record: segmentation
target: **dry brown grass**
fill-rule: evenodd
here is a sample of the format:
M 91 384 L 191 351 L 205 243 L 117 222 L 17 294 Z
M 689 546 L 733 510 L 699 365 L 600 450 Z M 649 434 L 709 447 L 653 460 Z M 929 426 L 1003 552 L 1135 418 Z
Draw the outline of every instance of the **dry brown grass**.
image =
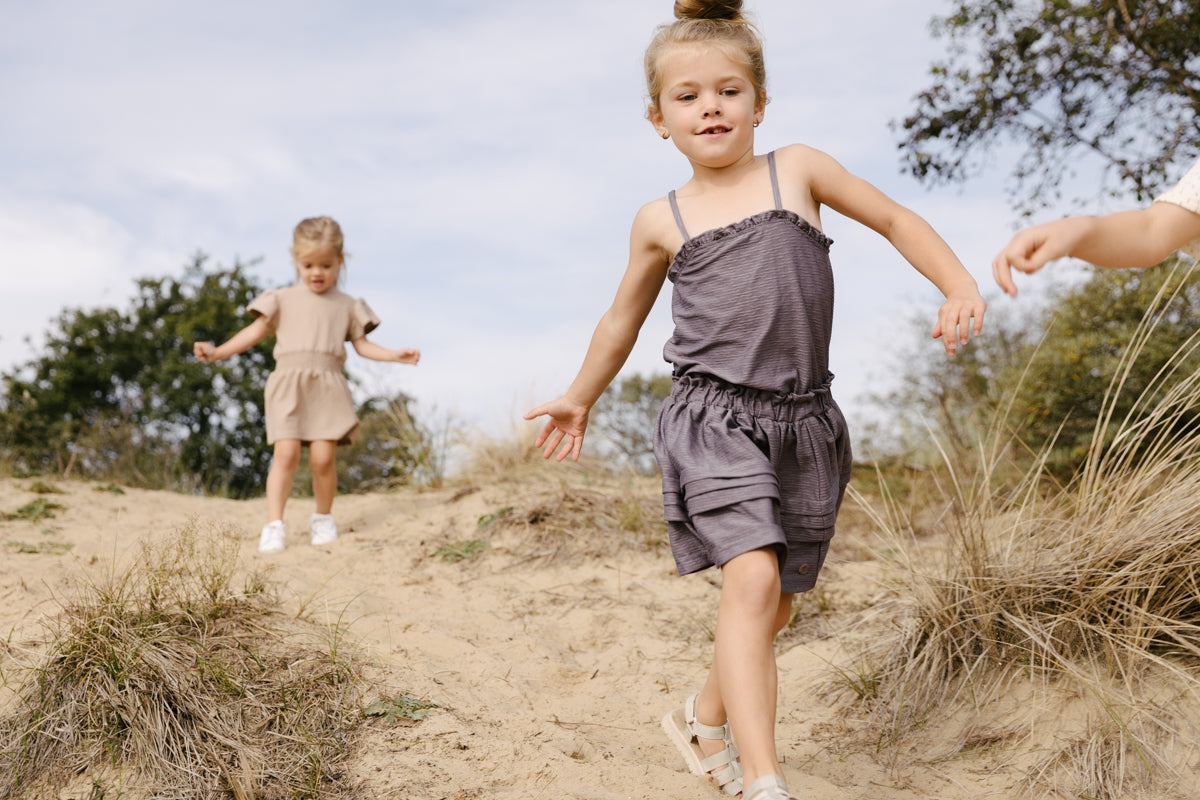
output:
M 856 498 L 874 511 L 878 525 L 889 532 L 907 577 L 891 609 L 899 621 L 896 634 L 851 667 L 842 667 L 837 683 L 871 710 L 876 739 L 886 748 L 944 721 L 947 709 L 986 712 L 1020 684 L 1072 689 L 1085 701 L 1082 727 L 1074 731 L 1063 717 L 1029 725 L 1021 741 L 1046 748 L 1024 787 L 1029 794 L 1113 799 L 1147 792 L 1158 797 L 1174 796 L 1200 741 L 1190 722 L 1200 710 L 1200 427 L 1195 420 L 1200 404 L 1200 376 L 1169 367 L 1142 397 L 1161 391 L 1154 403 L 1142 402 L 1122 421 L 1111 416 L 1132 362 L 1155 329 L 1151 311 L 1113 380 L 1086 467 L 1069 488 L 1049 480 L 1038 463 L 1011 479 L 1018 440 L 997 423 L 969 464 L 946 457 L 936 498 L 942 542 L 935 550 L 914 537 L 910 517 L 881 490 L 882 504 Z M 1181 344 L 1173 366 L 1181 365 L 1200 343 L 1200 334 Z
M 280 614 L 265 581 L 257 573 L 237 579 L 236 543 L 229 535 L 190 527 L 160 547 L 146 546 L 128 569 L 79 586 L 49 630 L 45 649 L 24 655 L 28 663 L 14 702 L 0 720 L 0 798 L 58 798 L 58 789 L 87 776 L 94 796 L 152 796 L 156 798 L 346 798 L 354 796 L 339 767 L 347 744 L 362 719 L 357 663 L 344 649 L 340 631 Z

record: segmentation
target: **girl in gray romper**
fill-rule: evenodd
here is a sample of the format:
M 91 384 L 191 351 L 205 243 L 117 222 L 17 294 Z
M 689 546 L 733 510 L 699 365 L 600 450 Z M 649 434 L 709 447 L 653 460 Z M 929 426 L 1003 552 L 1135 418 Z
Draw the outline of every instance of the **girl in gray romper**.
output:
M 985 305 L 973 278 L 929 225 L 818 150 L 795 144 L 760 157 L 754 153 L 754 129 L 763 119 L 767 99 L 761 40 L 741 13 L 741 0 L 677 0 L 675 24 L 660 26 L 645 56 L 650 122 L 689 159 L 694 176 L 677 191 L 641 207 L 632 226 L 629 263 L 613 302 L 598 324 L 580 371 L 564 395 L 529 412 L 525 418 L 549 417 L 536 442 L 546 457 L 579 457 L 591 407 L 625 362 L 665 280 L 672 280 L 675 330 L 663 353 L 674 368 L 674 389 L 660 411 L 655 440 L 672 549 L 680 574 L 717 566 L 723 571 L 712 662 L 702 689 L 664 717 L 663 726 L 691 772 L 713 779 L 724 792 L 751 800 L 790 800 L 775 746 L 777 675 L 772 641 L 789 619 L 793 595 L 812 588 L 826 554 L 851 464 L 845 421 L 830 394 L 828 354 L 833 304 L 833 279 L 828 254 L 830 241 L 820 230 L 820 206 L 831 207 L 881 233 L 946 296 L 932 332 L 950 354 L 981 328 Z
M 663 353 L 674 368 L 673 390 L 660 411 L 654 447 L 663 478 L 664 509 L 679 574 L 696 572 L 757 548 L 771 548 L 778 556 L 783 593 L 810 591 L 824 560 L 851 468 L 851 451 L 845 420 L 831 395 L 828 356 L 834 297 L 833 274 L 828 254 L 831 240 L 796 214 L 782 208 L 774 151 L 767 158 L 775 209 L 690 238 L 672 190 L 667 199 L 684 243 L 666 274 L 674 285 L 672 306 L 675 330 Z

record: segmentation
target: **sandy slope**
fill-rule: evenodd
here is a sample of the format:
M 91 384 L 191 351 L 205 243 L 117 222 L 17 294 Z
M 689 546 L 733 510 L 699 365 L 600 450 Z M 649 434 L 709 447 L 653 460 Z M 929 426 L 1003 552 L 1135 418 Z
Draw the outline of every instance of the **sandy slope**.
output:
M 312 501 L 294 500 L 288 507 L 289 549 L 269 558 L 255 552 L 264 504 L 130 490 L 118 495 L 84 483 L 60 483 L 63 494 L 46 496 L 65 507 L 51 520 L 0 522 L 5 567 L 0 573 L 0 629 L 13 649 L 33 646 L 72 576 L 109 567 L 132 552 L 141 537 L 164 537 L 189 520 L 228 525 L 238 532 L 246 564 L 268 564 L 286 608 L 343 619 L 353 638 L 379 665 L 371 673 L 380 693 L 406 693 L 430 700 L 442 709 L 413 726 L 370 722 L 350 762 L 368 797 L 420 800 L 538 798 L 714 798 L 721 796 L 702 780 L 689 776 L 659 727 L 659 718 L 698 686 L 710 657 L 718 575 L 677 577 L 668 550 L 579 530 L 554 540 L 522 525 L 478 530 L 479 518 L 510 506 L 515 519 L 570 492 L 634 493 L 654 507 L 657 484 L 598 486 L 584 471 L 548 466 L 530 481 L 337 498 L 335 509 L 344 537 L 328 548 L 309 547 L 305 530 Z M 807 599 L 798 627 L 780 643 L 780 743 L 793 793 L 810 800 L 1008 797 L 1019 774 L 992 756 L 943 762 L 886 763 L 851 734 L 854 719 L 810 693 L 831 658 L 860 635 L 881 575 L 848 514 L 817 597 Z M 474 558 L 453 564 L 432 555 L 442 545 L 491 536 L 491 548 Z M 35 498 L 28 480 L 0 480 L 0 512 L 10 512 Z M 0 663 L 11 677 L 12 654 L 0 648 Z

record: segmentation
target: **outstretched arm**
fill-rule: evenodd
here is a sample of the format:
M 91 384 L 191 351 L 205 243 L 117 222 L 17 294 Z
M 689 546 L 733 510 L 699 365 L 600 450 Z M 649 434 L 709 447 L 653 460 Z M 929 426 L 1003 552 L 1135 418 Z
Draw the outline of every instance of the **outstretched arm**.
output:
M 195 342 L 193 348 L 194 356 L 204 362 L 217 362 L 243 352 L 261 341 L 268 335 L 268 327 L 265 318 L 257 317 L 252 323 L 241 330 L 229 340 L 218 347 L 214 347 L 212 342 Z
M 1018 292 L 1011 273 L 1012 268 L 1030 275 L 1051 261 L 1068 256 L 1081 259 L 1103 268 L 1143 268 L 1159 264 L 1177 249 L 1200 235 L 1200 215 L 1172 203 L 1156 202 L 1144 209 L 1120 212 L 1100 217 L 1070 217 L 1028 228 L 1017 233 L 993 261 L 993 274 L 1000 287 L 1014 298 Z
M 890 198 L 871 184 L 851 174 L 831 157 L 811 149 L 808 161 L 813 199 L 883 235 L 912 266 L 938 287 L 945 297 L 931 333 L 933 338 L 941 338 L 947 355 L 953 357 L 970 336 L 981 334 L 986 305 L 975 281 L 949 246 L 923 218 Z
M 402 348 L 395 350 L 386 348 L 369 341 L 365 336 L 352 340 L 352 346 L 359 355 L 372 360 L 387 362 L 395 362 L 416 365 L 420 358 L 420 351 L 416 348 Z
M 557 460 L 562 461 L 569 453 L 574 461 L 579 458 L 591 408 L 624 364 L 636 342 L 639 331 L 654 303 L 666 277 L 667 258 L 652 233 L 654 213 L 644 206 L 635 220 L 631 236 L 630 261 L 613 302 L 596 327 L 580 370 L 565 394 L 528 412 L 524 417 L 528 421 L 544 415 L 549 417 L 535 442 L 536 447 L 544 447 L 543 457 L 550 458 L 558 448 Z

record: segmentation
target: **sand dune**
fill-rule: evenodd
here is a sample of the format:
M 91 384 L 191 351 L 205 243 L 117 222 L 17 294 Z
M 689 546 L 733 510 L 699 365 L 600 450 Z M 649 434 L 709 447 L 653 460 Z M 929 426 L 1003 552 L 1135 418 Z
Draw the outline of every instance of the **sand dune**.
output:
M 18 654 L 34 647 L 74 576 L 122 563 L 144 538 L 163 537 L 192 520 L 229 529 L 238 538 L 245 564 L 267 568 L 287 610 L 348 623 L 351 641 L 375 663 L 369 673 L 375 695 L 408 693 L 440 706 L 420 723 L 405 725 L 371 720 L 354 747 L 349 766 L 363 788 L 363 797 L 420 800 L 584 798 L 597 800 L 719 798 L 719 792 L 688 773 L 659 728 L 659 718 L 698 687 L 710 658 L 719 574 L 677 577 L 665 543 L 643 533 L 622 534 L 587 527 L 554 531 L 555 513 L 600 514 L 613 501 L 635 517 L 657 509 L 658 485 L 652 480 L 605 482 L 579 468 L 545 465 L 520 482 L 498 481 L 433 490 L 340 496 L 334 507 L 344 536 L 331 547 L 309 547 L 305 528 L 312 500 L 297 499 L 288 504 L 289 548 L 268 558 L 255 552 L 264 504 L 126 489 L 119 494 L 85 482 L 54 482 L 62 494 L 34 495 L 31 480 L 0 480 L 0 512 L 9 512 L 41 496 L 62 506 L 50 520 L 0 522 L 5 568 L 0 575 L 0 630 L 9 633 L 0 661 L 11 684 Z M 855 734 L 854 712 L 811 691 L 829 677 L 827 666 L 871 632 L 872 602 L 885 592 L 883 567 L 870 557 L 870 534 L 849 510 L 816 594 L 804 599 L 796 626 L 779 641 L 780 693 L 779 741 L 792 791 L 799 797 L 817 800 L 1010 797 L 1022 771 L 1011 753 L 989 753 L 939 762 L 879 752 Z M 485 539 L 491 547 L 457 563 L 434 555 L 441 547 Z M 507 521 L 480 528 L 489 519 Z

